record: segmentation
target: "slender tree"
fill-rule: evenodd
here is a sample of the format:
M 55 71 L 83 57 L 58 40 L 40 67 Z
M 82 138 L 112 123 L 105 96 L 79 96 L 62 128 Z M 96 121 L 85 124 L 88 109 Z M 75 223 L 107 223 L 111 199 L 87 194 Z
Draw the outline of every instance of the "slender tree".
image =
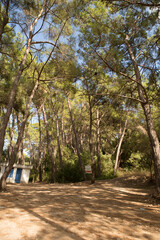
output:
M 81 44 L 85 42 L 89 45 L 85 45 L 83 53 L 84 56 L 84 51 L 88 51 L 89 54 L 95 57 L 97 56 L 97 61 L 103 66 L 115 80 L 115 81 L 120 80 L 125 83 L 123 88 L 120 89 L 120 96 L 129 98 L 140 103 L 145 115 L 148 134 L 154 158 L 155 171 L 157 191 L 160 192 L 160 155 L 159 140 L 154 126 L 151 108 L 151 99 L 149 97 L 147 88 L 150 88 L 148 76 L 151 74 L 155 76 L 153 81 L 157 82 L 159 73 L 157 68 L 158 64 L 158 47 L 157 45 L 159 41 L 158 32 L 158 9 L 156 8 L 152 11 L 148 12 L 146 5 L 143 1 L 136 1 L 135 4 L 130 1 L 123 1 L 128 4 L 121 8 L 114 4 L 117 1 L 112 1 L 109 9 L 102 1 L 90 2 L 86 8 L 86 13 L 81 14 L 82 30 L 83 34 Z M 122 94 L 127 90 L 129 94 L 126 95 Z M 150 2 L 153 8 L 156 4 Z M 151 28 L 153 30 L 153 34 L 151 37 Z M 88 18 L 88 21 L 82 22 Z M 89 31 L 86 31 L 88 27 Z M 129 91 L 129 86 L 130 88 L 130 94 Z
M 8 165 L 5 170 L 5 171 L 0 180 L 0 191 L 5 191 L 6 189 L 6 180 L 16 160 L 17 154 L 20 148 L 20 147 L 23 137 L 26 123 L 29 116 L 29 110 L 31 103 L 32 100 L 36 90 L 37 90 L 38 85 L 39 81 L 37 80 L 30 96 L 29 99 L 28 103 L 26 107 L 25 112 L 22 123 L 20 129 L 18 133 L 18 136 L 17 141 L 11 155 L 11 158 Z
M 120 158 L 121 150 L 122 143 L 124 138 L 127 127 L 128 121 L 129 112 L 128 110 L 127 114 L 123 130 L 121 135 L 119 141 L 117 149 L 116 158 L 114 169 L 114 175 L 116 175 L 117 169 L 118 171 L 119 163 L 120 159 L 118 158 Z
M 79 160 L 80 165 L 84 181 L 85 179 L 86 181 L 86 177 L 84 168 L 80 152 L 79 145 L 79 141 L 76 130 L 75 125 L 75 123 L 73 117 L 72 110 L 69 98 L 69 96 L 67 93 L 67 99 L 69 112 L 71 121 L 74 134 L 75 138 L 76 148 L 77 155 Z
M 4 115 L 2 124 L 0 130 L 0 160 L 1 162 L 1 157 L 3 149 L 4 143 L 5 133 L 8 123 L 13 106 L 16 94 L 16 92 L 19 82 L 20 79 L 24 70 L 24 67 L 27 60 L 27 56 L 28 56 L 32 40 L 33 36 L 33 33 L 34 27 L 37 23 L 38 21 L 41 17 L 44 12 L 45 8 L 46 1 L 44 0 L 43 3 L 42 7 L 40 11 L 37 16 L 32 22 L 29 29 L 29 36 L 27 42 L 27 44 L 23 58 L 20 64 L 20 66 L 16 77 L 15 78 L 14 83 L 13 81 L 12 88 L 10 94 L 8 103 L 7 108 L 6 114 Z
M 42 109 L 38 110 L 37 111 L 38 118 L 39 128 L 39 142 L 38 155 L 39 159 L 38 161 L 39 175 L 39 181 L 42 182 L 42 155 L 41 157 L 42 153 L 42 133 L 41 120 L 40 116 L 41 110 Z
M 46 130 L 47 145 L 47 149 L 48 153 L 51 163 L 52 169 L 51 167 L 52 173 L 52 180 L 55 184 L 56 180 L 56 172 L 55 165 L 55 161 L 52 149 L 52 142 L 51 144 L 52 139 L 49 133 L 49 129 L 47 117 L 46 112 L 44 106 L 42 108 L 44 121 Z

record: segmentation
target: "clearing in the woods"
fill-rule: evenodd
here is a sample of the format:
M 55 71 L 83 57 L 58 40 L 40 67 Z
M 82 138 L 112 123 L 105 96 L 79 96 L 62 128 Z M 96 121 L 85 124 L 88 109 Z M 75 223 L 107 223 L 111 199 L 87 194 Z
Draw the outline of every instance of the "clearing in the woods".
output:
M 19 185 L 21 184 L 8 185 L 8 192 L 4 193 L 0 193 L 0 240 L 89 240 L 134 240 L 138 239 L 155 240 L 160 240 L 160 204 L 158 200 L 154 200 L 150 195 L 154 188 L 150 185 L 141 177 L 130 176 L 106 181 L 98 181 L 93 185 L 88 184 L 90 182 L 70 184 L 37 184 Z

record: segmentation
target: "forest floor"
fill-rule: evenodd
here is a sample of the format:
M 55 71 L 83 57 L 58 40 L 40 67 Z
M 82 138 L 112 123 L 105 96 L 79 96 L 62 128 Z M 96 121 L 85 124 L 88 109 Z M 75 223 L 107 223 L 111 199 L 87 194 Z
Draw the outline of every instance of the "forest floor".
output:
M 160 240 L 160 202 L 152 198 L 151 194 L 154 190 L 153 186 L 148 183 L 145 178 L 138 176 L 128 176 L 105 181 L 98 181 L 92 185 L 88 182 L 77 183 L 73 184 L 42 184 L 38 183 L 25 185 L 17 184 L 9 184 L 7 193 L 0 193 L 0 240 L 108 240 L 134 240 L 138 239 L 143 240 Z

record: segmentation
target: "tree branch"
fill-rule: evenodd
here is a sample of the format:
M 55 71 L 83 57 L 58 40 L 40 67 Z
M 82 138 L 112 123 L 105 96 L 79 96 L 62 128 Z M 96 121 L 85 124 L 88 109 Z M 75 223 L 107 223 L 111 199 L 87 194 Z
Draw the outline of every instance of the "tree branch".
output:
M 147 7 L 158 7 L 156 8 L 160 7 L 160 4 L 158 3 L 154 3 L 151 1 L 148 3 L 146 3 L 134 0 L 135 1 L 131 0 L 117 0 L 119 1 L 111 0 L 105 0 L 106 4 L 108 1 L 108 3 L 121 2 L 124 4 L 125 3 L 135 5 Z M 102 0 L 103 2 L 105 1 L 103 0 Z
M 51 45 L 58 48 L 58 46 L 53 43 L 49 41 L 32 41 L 31 44 L 46 44 L 44 43 L 48 44 L 52 44 Z
M 115 74 L 119 74 L 125 77 L 133 82 L 134 82 L 140 85 L 143 89 L 145 92 L 145 89 L 141 83 L 131 77 L 124 73 L 120 71 L 118 71 L 109 65 L 109 64 L 96 50 L 95 52 L 100 59 L 104 62 L 111 71 L 117 73 Z

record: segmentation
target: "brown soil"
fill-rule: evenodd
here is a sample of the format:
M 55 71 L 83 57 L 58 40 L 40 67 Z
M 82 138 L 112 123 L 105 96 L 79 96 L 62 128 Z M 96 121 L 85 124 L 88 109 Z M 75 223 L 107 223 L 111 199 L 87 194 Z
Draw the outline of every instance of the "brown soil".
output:
M 153 191 L 153 187 L 144 181 L 142 177 L 133 177 L 126 177 L 105 181 L 98 181 L 92 186 L 88 182 L 73 184 L 32 184 L 24 185 L 18 184 L 8 185 L 8 192 L 4 193 L 0 193 L 0 240 L 89 240 L 134 240 L 138 239 L 143 240 L 160 240 L 160 203 L 149 195 Z

